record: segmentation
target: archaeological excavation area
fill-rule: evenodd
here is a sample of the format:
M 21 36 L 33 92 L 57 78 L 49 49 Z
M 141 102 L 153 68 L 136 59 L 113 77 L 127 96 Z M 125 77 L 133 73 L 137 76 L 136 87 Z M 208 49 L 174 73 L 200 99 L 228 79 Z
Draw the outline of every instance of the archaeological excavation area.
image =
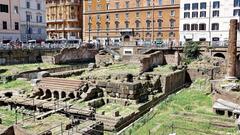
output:
M 141 46 L 136 46 L 135 42 L 128 42 L 119 47 L 112 47 L 103 48 L 99 50 L 85 47 L 75 48 L 64 48 L 58 54 L 42 56 L 43 63 L 52 65 L 61 64 L 67 65 L 52 66 L 49 68 L 41 68 L 36 66 L 32 69 L 18 71 L 14 74 L 6 74 L 11 67 L 1 67 L 0 106 L 0 135 L 92 135 L 115 134 L 157 134 L 167 129 L 171 129 L 171 134 L 178 130 L 179 134 L 191 133 L 187 131 L 192 125 L 187 125 L 181 129 L 186 131 L 185 132 L 179 131 L 179 128 L 189 122 L 195 123 L 198 127 L 193 127 L 192 134 L 221 134 L 230 133 L 230 130 L 236 133 L 238 123 L 235 125 L 234 121 L 238 119 L 240 115 L 239 98 L 240 84 L 238 78 L 240 77 L 239 68 L 240 63 L 237 57 L 237 49 L 233 41 L 228 50 L 228 58 L 211 57 L 212 53 L 208 48 L 202 48 L 201 57 L 194 61 L 187 63 L 184 57 L 184 50 L 181 48 L 148 48 Z M 200 82 L 198 86 L 192 85 L 200 78 L 210 83 L 209 90 Z M 173 117 L 173 123 L 163 129 L 164 122 L 169 122 L 169 117 Z M 206 128 L 203 132 L 199 128 L 206 120 L 209 127 L 202 126 Z M 197 95 L 194 97 L 191 96 L 203 91 L 205 92 L 201 96 Z M 177 124 L 180 116 L 183 123 Z M 186 92 L 186 96 L 181 98 L 182 92 Z M 209 108 L 204 108 L 205 103 Z M 217 114 L 210 114 L 209 111 L 213 112 Z M 164 111 L 169 112 L 167 116 Z M 196 88 L 196 91 L 189 91 Z M 188 96 L 188 92 L 193 92 L 189 95 Z M 170 105 L 172 108 L 165 107 Z M 207 132 L 208 128 L 212 131 Z M 176 98 L 180 95 L 180 99 Z M 222 117 L 218 115 L 226 115 Z M 149 115 L 151 117 L 146 120 Z

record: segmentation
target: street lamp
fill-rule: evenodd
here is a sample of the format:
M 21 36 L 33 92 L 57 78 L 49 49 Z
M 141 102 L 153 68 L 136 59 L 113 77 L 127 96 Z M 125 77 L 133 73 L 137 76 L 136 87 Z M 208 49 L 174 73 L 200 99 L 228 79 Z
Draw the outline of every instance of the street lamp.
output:
M 154 12 L 155 4 L 155 0 L 153 0 L 152 7 L 152 24 L 153 22 L 152 27 L 152 45 L 154 42 L 154 22 L 155 24 L 154 17 Z
M 89 29 L 88 34 L 89 34 L 88 37 L 89 35 L 88 43 L 90 43 L 90 37 L 91 27 L 91 23 L 89 21 L 88 26 L 88 31 Z

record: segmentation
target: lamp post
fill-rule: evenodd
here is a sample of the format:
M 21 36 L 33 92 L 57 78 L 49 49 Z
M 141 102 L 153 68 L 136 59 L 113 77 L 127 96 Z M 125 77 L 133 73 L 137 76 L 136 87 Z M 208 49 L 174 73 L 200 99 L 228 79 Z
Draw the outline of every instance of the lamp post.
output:
M 155 0 L 153 0 L 152 7 L 152 24 L 153 22 L 152 27 L 152 45 L 154 42 L 154 22 L 155 24 L 154 17 L 154 12 L 155 4 Z
M 88 27 L 88 31 L 89 29 L 88 33 L 89 39 L 88 38 L 88 43 L 90 43 L 90 36 L 91 28 L 91 24 L 89 20 Z

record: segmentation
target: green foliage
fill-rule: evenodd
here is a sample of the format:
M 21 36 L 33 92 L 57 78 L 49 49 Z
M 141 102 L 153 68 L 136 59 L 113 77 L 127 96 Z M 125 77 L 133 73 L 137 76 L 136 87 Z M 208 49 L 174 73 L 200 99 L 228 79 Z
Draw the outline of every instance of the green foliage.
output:
M 176 94 L 171 96 L 166 100 L 162 102 L 153 109 L 153 112 L 146 114 L 141 118 L 145 120 L 141 120 L 136 123 L 130 128 L 125 131 L 126 135 L 130 132 L 132 135 L 149 134 L 155 135 L 168 134 L 172 133 L 172 130 L 179 135 L 187 135 L 212 134 L 236 134 L 237 130 L 234 123 L 234 120 L 214 114 L 212 110 L 212 99 L 211 95 L 207 95 L 210 89 L 210 81 L 202 79 L 198 79 L 193 83 L 191 87 L 184 89 Z M 217 125 L 220 124 L 231 126 L 225 128 Z
M 29 81 L 21 80 L 17 80 L 9 82 L 8 82 L 4 84 L 0 84 L 0 90 L 12 90 L 17 89 L 26 90 L 24 91 L 29 92 L 32 88 L 31 83 Z
M 200 54 L 200 50 L 199 52 L 200 46 L 199 48 L 200 42 L 195 42 L 189 41 L 191 42 L 186 42 L 184 46 L 185 46 L 183 52 L 184 50 L 184 62 L 188 64 L 192 62 L 193 60 L 198 58 Z

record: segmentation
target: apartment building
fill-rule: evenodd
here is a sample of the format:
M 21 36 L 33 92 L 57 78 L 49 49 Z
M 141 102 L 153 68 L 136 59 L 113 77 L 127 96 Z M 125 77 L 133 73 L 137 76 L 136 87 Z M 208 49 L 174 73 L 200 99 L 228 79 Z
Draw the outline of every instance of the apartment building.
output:
M 11 41 L 19 40 L 20 38 L 20 19 L 19 8 L 20 0 L 1 0 L 0 3 L 0 42 Z
M 81 0 L 46 0 L 46 10 L 47 26 L 47 30 L 48 38 L 51 39 L 82 39 L 82 35 L 83 19 L 82 15 L 83 7 L 83 1 Z
M 181 0 L 180 11 L 180 41 L 183 43 L 187 41 L 207 41 L 223 43 L 227 43 L 229 35 L 229 30 L 230 26 L 229 24 L 231 19 L 239 19 L 240 13 L 240 0 L 190 0 L 192 1 L 186 0 Z M 238 34 L 239 36 L 239 31 Z
M 47 36 L 46 31 L 45 11 L 45 0 L 21 0 L 20 5 L 20 20 L 21 30 L 20 28 L 21 36 L 21 41 L 26 42 L 29 40 L 36 40 L 38 41 L 45 40 Z
M 92 40 L 97 40 L 103 43 L 109 42 L 132 41 L 149 41 L 150 43 L 156 41 L 162 41 L 167 43 L 169 42 L 177 44 L 179 40 L 179 18 L 180 4 L 180 0 L 84 0 L 84 11 L 83 15 L 84 17 L 83 40 L 87 41 Z

